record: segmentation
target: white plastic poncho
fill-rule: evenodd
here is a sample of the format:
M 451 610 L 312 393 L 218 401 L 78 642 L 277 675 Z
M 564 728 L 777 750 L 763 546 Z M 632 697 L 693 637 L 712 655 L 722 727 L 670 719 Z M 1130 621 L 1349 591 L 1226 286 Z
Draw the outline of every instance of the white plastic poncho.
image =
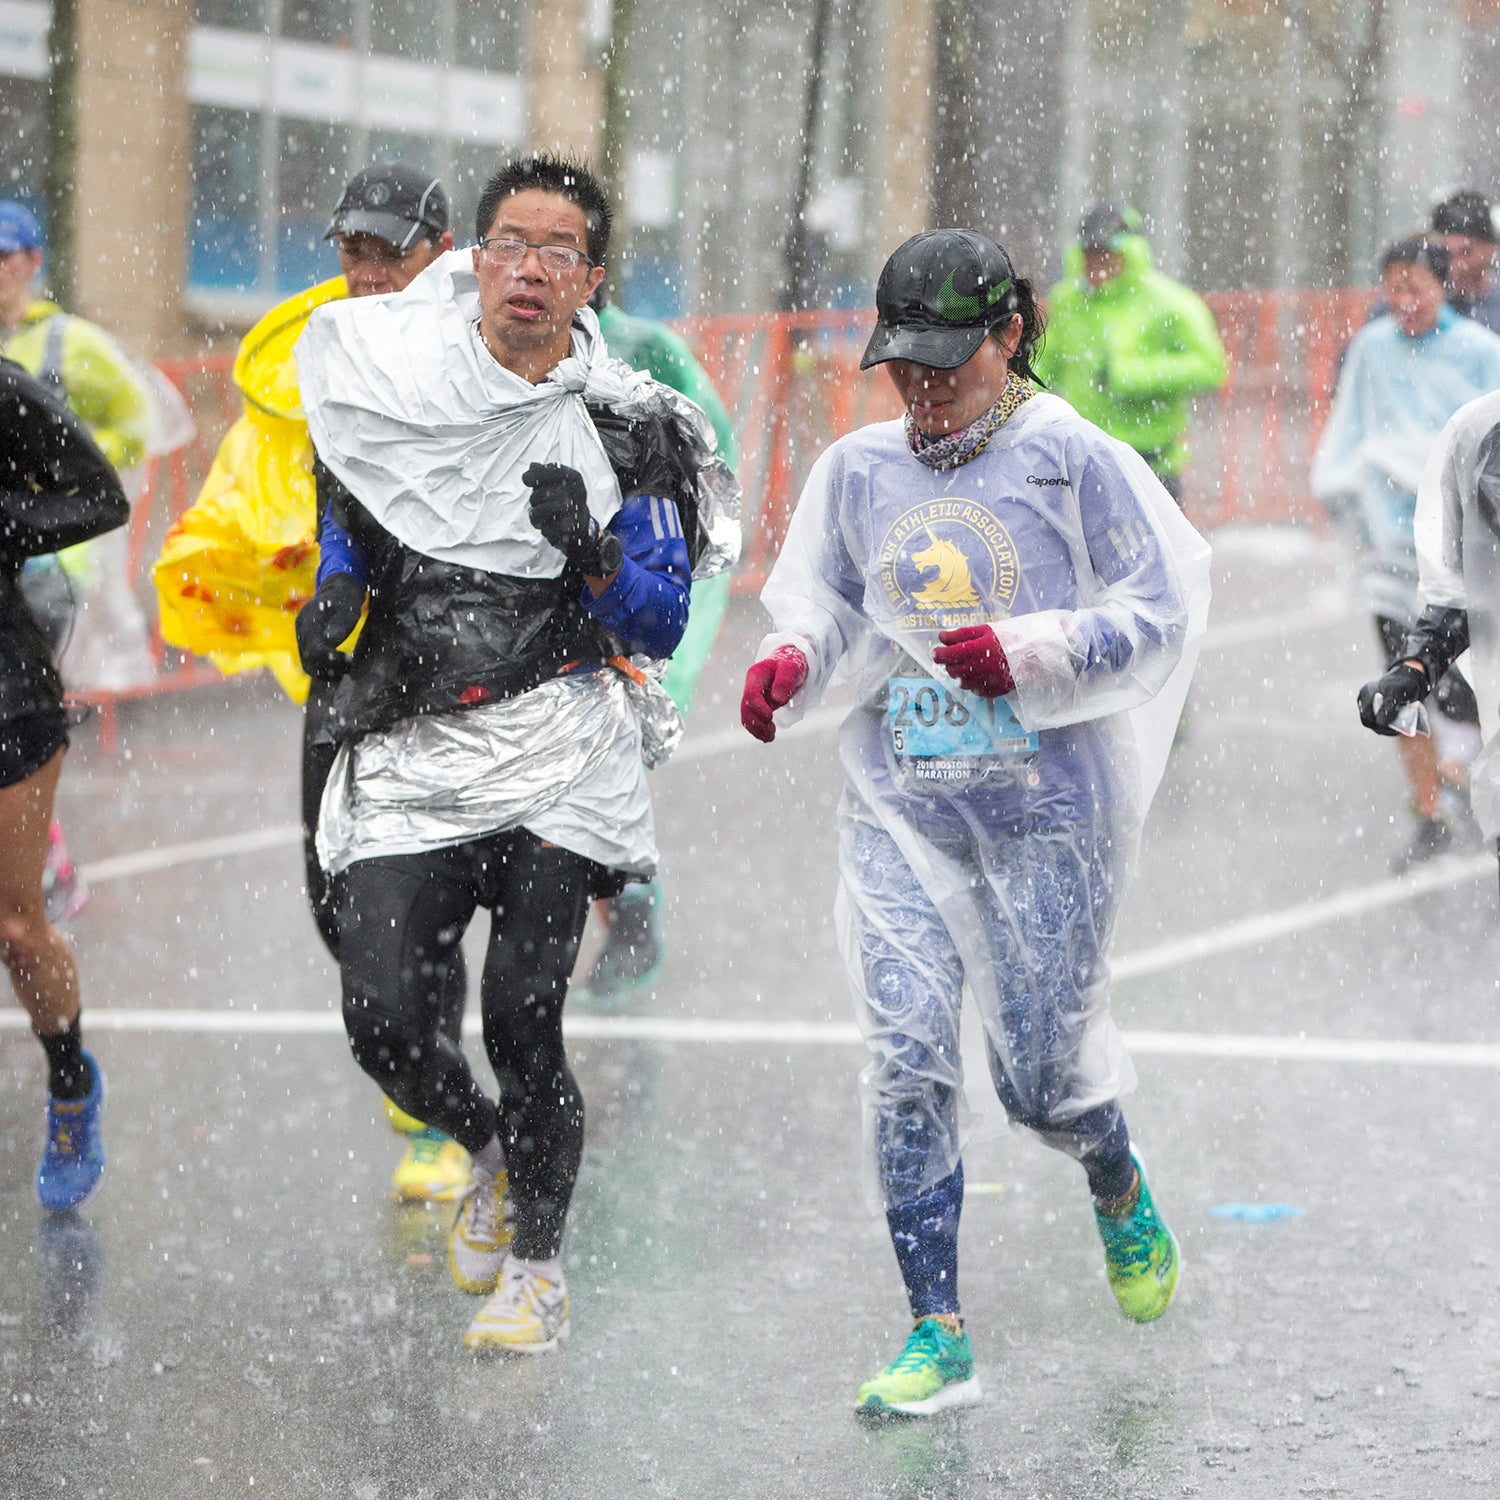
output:
M 503 368 L 489 353 L 478 334 L 479 296 L 470 251 L 447 252 L 399 295 L 331 302 L 316 310 L 295 349 L 304 411 L 319 456 L 378 522 L 404 545 L 442 561 L 520 577 L 558 577 L 566 560 L 531 524 L 523 472 L 533 462 L 566 463 L 585 476 L 590 514 L 604 527 L 621 506 L 619 484 L 585 405 L 585 397 L 627 414 L 673 411 L 693 421 L 711 454 L 716 444 L 706 416 L 677 392 L 609 357 L 591 309 L 579 311 L 572 332 L 572 354 L 536 385 Z M 656 864 L 653 821 L 644 779 L 643 730 L 648 764 L 666 758 L 680 733 L 680 720 L 656 677 L 637 670 L 631 677 L 580 673 L 481 708 L 423 717 L 341 747 L 325 789 L 318 831 L 319 860 L 333 873 L 362 858 L 442 847 L 517 826 L 607 865 L 649 877 Z M 732 564 L 738 549 L 738 489 L 723 463 L 711 462 L 699 479 L 699 517 L 711 541 L 694 572 L 706 577 Z
M 809 682 L 781 717 L 792 722 L 835 680 L 854 680 L 857 702 L 840 730 L 846 789 L 840 812 L 838 926 L 872 1060 L 864 1075 L 867 1131 L 886 1206 L 912 1201 L 951 1175 L 959 1159 L 963 1110 L 959 1033 L 960 992 L 970 990 L 982 1021 L 991 1075 L 1009 1115 L 1076 1156 L 1099 1144 L 1134 1073 L 1108 1012 L 1107 948 L 1145 813 L 1164 767 L 1208 613 L 1208 550 L 1139 457 L 1045 393 L 1028 400 L 973 461 L 939 473 L 909 454 L 900 421 L 870 426 L 836 443 L 814 465 L 762 599 L 777 625 L 761 654 L 792 643 L 808 656 Z M 1001 701 L 967 695 L 931 659 L 941 629 L 990 622 L 1010 661 L 1017 690 Z
M 1348 506 L 1357 529 L 1361 553 L 1361 604 L 1371 612 L 1409 628 L 1417 615 L 1417 567 L 1412 528 L 1418 482 L 1443 426 L 1461 405 L 1500 385 L 1500 337 L 1444 307 L 1434 330 L 1415 338 L 1404 334 L 1390 315 L 1366 324 L 1351 342 L 1309 478 L 1314 494 L 1331 507 Z
M 1500 530 L 1500 394 L 1499 390 L 1464 405 L 1446 425 L 1425 469 L 1418 492 L 1414 532 L 1419 569 L 1421 605 L 1466 610 L 1470 637 L 1469 663 L 1479 708 L 1484 747 L 1470 766 L 1470 802 L 1486 838 L 1500 838 Z

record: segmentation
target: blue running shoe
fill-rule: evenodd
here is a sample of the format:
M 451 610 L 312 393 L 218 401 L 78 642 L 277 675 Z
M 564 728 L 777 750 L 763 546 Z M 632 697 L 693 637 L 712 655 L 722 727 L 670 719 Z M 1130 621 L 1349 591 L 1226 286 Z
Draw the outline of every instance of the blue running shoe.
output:
M 82 1054 L 90 1068 L 94 1082 L 90 1093 L 81 1100 L 61 1100 L 49 1097 L 47 1109 L 47 1138 L 36 1176 L 36 1193 L 43 1207 L 55 1213 L 70 1210 L 82 1205 L 98 1187 L 106 1163 L 99 1123 L 106 1085 L 102 1070 L 86 1049 Z

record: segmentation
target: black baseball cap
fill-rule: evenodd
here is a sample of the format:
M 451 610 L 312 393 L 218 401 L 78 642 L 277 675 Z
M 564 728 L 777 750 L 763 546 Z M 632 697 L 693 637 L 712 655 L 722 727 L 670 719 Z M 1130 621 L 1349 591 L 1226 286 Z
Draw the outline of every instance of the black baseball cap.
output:
M 1079 244 L 1084 251 L 1118 251 L 1121 247 L 1119 241 L 1123 236 L 1143 233 L 1143 225 L 1140 215 L 1128 205 L 1105 202 L 1092 205 L 1082 216 L 1079 227 Z
M 419 238 L 441 236 L 449 227 L 449 205 L 440 181 L 425 169 L 402 161 L 376 164 L 361 170 L 348 182 L 323 239 L 348 234 L 372 234 L 403 251 L 410 249 Z
M 1431 228 L 1436 233 L 1461 235 L 1492 244 L 1498 240 L 1492 214 L 1492 205 L 1483 194 L 1470 189 L 1453 194 L 1434 206 L 1431 216 Z
M 989 329 L 1015 311 L 1015 274 L 1006 250 L 983 234 L 963 229 L 926 231 L 909 239 L 892 254 L 881 271 L 876 290 L 877 324 L 861 360 L 861 370 L 889 360 L 911 360 L 934 369 L 953 369 L 965 363 L 979 348 Z

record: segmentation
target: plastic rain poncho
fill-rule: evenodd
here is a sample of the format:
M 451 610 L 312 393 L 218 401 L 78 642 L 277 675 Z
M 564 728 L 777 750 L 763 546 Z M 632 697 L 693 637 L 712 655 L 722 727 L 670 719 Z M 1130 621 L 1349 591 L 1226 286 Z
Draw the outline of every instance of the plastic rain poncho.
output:
M 233 369 L 234 382 L 244 397 L 244 411 L 223 437 L 197 499 L 171 526 L 153 569 L 163 640 L 206 657 L 225 674 L 267 667 L 294 702 L 305 702 L 309 683 L 299 664 L 294 632 L 296 613 L 314 592 L 318 558 L 316 502 L 312 471 L 313 451 L 303 414 L 292 349 L 315 308 L 348 295 L 345 280 L 338 276 L 283 301 L 264 316 L 241 341 Z
M 1403 333 L 1392 316 L 1381 317 L 1366 325 L 1351 341 L 1311 472 L 1311 486 L 1317 498 L 1334 509 L 1347 508 L 1357 526 L 1361 553 L 1361 603 L 1371 613 L 1410 628 L 1418 614 L 1416 553 L 1412 533 L 1417 486 L 1441 428 L 1460 406 L 1500 384 L 1500 338 L 1444 307 L 1432 332 L 1413 338 Z
M 959 993 L 966 985 L 978 1007 L 993 1081 L 1010 1116 L 1079 1157 L 1100 1142 L 1105 1107 L 1133 1085 L 1133 1071 L 1108 1012 L 1107 950 L 1146 811 L 1165 763 L 1208 612 L 1208 550 L 1137 455 L 1046 394 L 1025 403 L 976 459 L 944 473 L 925 468 L 908 451 L 900 421 L 870 426 L 836 443 L 815 464 L 762 598 L 776 625 L 761 654 L 793 643 L 809 658 L 809 682 L 782 716 L 791 723 L 837 679 L 855 682 L 855 705 L 841 728 L 840 888 L 835 914 L 872 1061 L 863 1077 L 868 1131 L 887 1207 L 922 1196 L 956 1168 L 963 1115 Z M 990 622 L 1012 665 L 1016 692 L 996 701 L 965 694 L 931 659 L 941 629 Z
M 1424 472 L 1418 492 L 1414 527 L 1422 605 L 1466 611 L 1470 645 L 1467 659 L 1479 708 L 1483 748 L 1468 770 L 1472 809 L 1487 839 L 1500 838 L 1500 390 L 1464 405 L 1447 424 Z

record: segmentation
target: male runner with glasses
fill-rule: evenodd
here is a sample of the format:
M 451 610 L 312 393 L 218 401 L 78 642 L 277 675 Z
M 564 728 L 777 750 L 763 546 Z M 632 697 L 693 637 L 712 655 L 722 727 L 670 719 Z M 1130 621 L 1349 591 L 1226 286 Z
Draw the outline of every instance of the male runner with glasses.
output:
M 296 349 L 324 514 L 318 592 L 296 624 L 304 665 L 316 669 L 369 611 L 333 710 L 341 742 L 321 809 L 317 848 L 328 870 L 342 873 L 344 1021 L 356 1059 L 403 1108 L 448 1132 L 472 1154 L 472 1176 L 449 1240 L 450 1271 L 463 1291 L 488 1297 L 463 1336 L 466 1346 L 534 1353 L 555 1348 L 570 1326 L 560 1247 L 583 1144 L 583 1103 L 563 1046 L 561 1012 L 591 897 L 616 895 L 627 881 L 651 878 L 657 857 L 645 766 L 668 753 L 680 720 L 654 673 L 682 637 L 692 578 L 728 568 L 738 548 L 737 488 L 713 450 L 709 419 L 687 398 L 609 356 L 588 299 L 604 276 L 611 212 L 597 180 L 581 165 L 543 155 L 510 163 L 488 181 L 479 203 L 474 250 L 450 254 L 402 298 L 322 308 Z M 492 913 L 480 993 L 485 1045 L 499 1085 L 498 1102 L 482 1090 L 441 1024 L 448 967 L 479 907 Z
M 277 305 L 246 335 L 236 356 L 234 378 L 245 399 L 244 413 L 224 437 L 198 499 L 171 529 L 154 569 L 163 637 L 171 644 L 208 656 L 226 674 L 266 665 L 293 699 L 306 704 L 301 780 L 306 888 L 319 933 L 333 956 L 338 959 L 337 890 L 324 876 L 313 847 L 314 826 L 333 752 L 320 733 L 345 656 L 326 663 L 326 679 L 309 683 L 298 662 L 293 626 L 297 608 L 314 593 L 317 558 L 313 455 L 302 413 L 292 349 L 314 308 L 333 301 L 398 293 L 453 244 L 445 189 L 428 170 L 405 162 L 373 164 L 356 174 L 344 189 L 324 237 L 337 247 L 342 274 Z M 389 1120 L 408 1142 L 392 1178 L 392 1194 L 401 1201 L 451 1201 L 468 1181 L 467 1154 L 451 1139 L 385 1101 Z M 460 958 L 451 968 L 448 1031 L 457 1039 L 464 1002 L 465 979 Z

